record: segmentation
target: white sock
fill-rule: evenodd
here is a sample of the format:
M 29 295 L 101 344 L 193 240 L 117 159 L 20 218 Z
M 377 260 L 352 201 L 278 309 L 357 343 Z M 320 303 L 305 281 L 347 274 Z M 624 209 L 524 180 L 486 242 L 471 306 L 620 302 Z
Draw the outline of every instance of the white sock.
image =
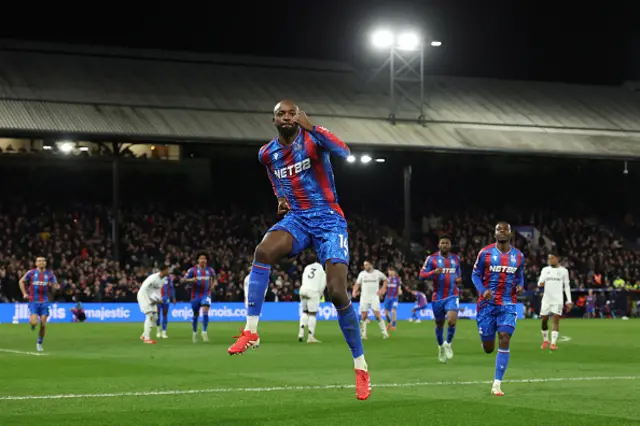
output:
M 362 355 L 354 359 L 354 367 L 355 369 L 367 371 L 368 368 L 365 360 L 364 355 Z
M 307 313 L 303 313 L 300 319 L 300 328 L 302 328 L 308 325 L 309 316 Z
M 308 317 L 308 327 L 309 337 L 314 337 L 315 339 L 315 331 L 317 319 L 315 315 L 313 315 Z
M 144 324 L 144 331 L 143 335 L 146 340 L 150 340 L 150 337 L 152 329 L 154 324 L 153 320 L 153 316 L 151 314 L 147 314 L 146 317 Z
M 559 334 L 559 332 L 557 331 L 552 331 L 551 336 L 552 334 L 552 344 L 556 344 Z
M 542 330 L 543 341 L 547 342 L 549 341 L 548 330 Z
M 385 320 L 381 318 L 378 322 L 380 329 L 383 335 L 387 333 L 386 329 L 386 325 Z
M 258 324 L 259 320 L 259 316 L 247 316 L 247 319 L 245 329 L 250 331 L 253 333 L 257 333 Z
M 494 386 L 498 385 L 497 386 L 501 385 L 501 381 L 499 380 L 494 380 L 493 386 L 494 384 Z
M 366 335 L 367 329 L 367 321 L 365 318 L 363 321 L 362 319 L 360 323 L 361 325 L 361 333 L 362 335 Z

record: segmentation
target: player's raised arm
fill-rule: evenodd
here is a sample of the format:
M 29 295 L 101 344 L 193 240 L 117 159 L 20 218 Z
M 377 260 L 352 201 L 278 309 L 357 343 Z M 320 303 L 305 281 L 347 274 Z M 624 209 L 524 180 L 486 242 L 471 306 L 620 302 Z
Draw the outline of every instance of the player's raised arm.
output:
M 462 283 L 461 263 L 460 258 L 456 256 L 456 268 L 455 281 L 458 285 Z
M 547 271 L 548 271 L 547 267 L 544 267 L 541 272 L 538 282 L 538 287 L 544 287 L 546 278 Z
M 419 278 L 425 280 L 433 279 L 434 276 L 440 274 L 441 272 L 440 268 L 433 269 L 433 265 L 432 256 L 428 256 L 419 274 Z
M 568 270 L 564 269 L 563 280 L 563 284 L 565 295 L 567 300 L 566 305 L 571 305 L 572 303 L 571 292 L 569 275 Z
M 385 294 L 386 294 L 388 286 L 388 278 L 382 273 L 380 273 L 380 280 L 383 281 L 383 285 L 382 286 L 378 292 L 378 295 L 381 296 Z
M 519 264 L 517 269 L 515 275 L 516 290 L 519 295 L 523 292 L 525 284 L 525 278 L 524 274 L 525 260 L 523 254 L 519 253 L 518 255 L 519 259 Z
M 27 271 L 19 281 L 19 286 L 24 298 L 26 299 L 28 298 L 28 294 L 26 290 L 26 283 L 32 279 L 32 271 Z
M 485 277 L 484 276 L 486 268 L 486 254 L 485 250 L 481 250 L 479 253 L 473 268 L 472 277 L 472 281 L 477 290 L 479 295 L 484 295 L 487 290 L 483 282 Z
M 350 149 L 345 142 L 340 139 L 327 129 L 320 126 L 313 125 L 304 111 L 300 111 L 296 117 L 295 121 L 303 128 L 316 137 L 319 145 L 333 154 L 346 159 L 350 154 Z

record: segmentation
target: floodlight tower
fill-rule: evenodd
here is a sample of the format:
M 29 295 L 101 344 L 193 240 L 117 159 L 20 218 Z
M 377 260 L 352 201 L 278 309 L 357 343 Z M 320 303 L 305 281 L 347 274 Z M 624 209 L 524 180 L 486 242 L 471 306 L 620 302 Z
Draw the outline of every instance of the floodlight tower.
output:
M 389 30 L 382 29 L 374 32 L 371 37 L 371 41 L 374 47 L 380 49 L 388 49 L 389 56 L 382 68 L 388 65 L 390 73 L 390 109 L 388 117 L 391 123 L 395 124 L 397 111 L 404 100 L 416 108 L 418 122 L 422 125 L 425 121 L 424 108 L 425 101 L 424 74 L 424 62 L 425 42 L 422 36 L 416 32 L 406 31 L 395 33 Z M 443 44 L 439 41 L 433 41 L 429 44 L 433 47 L 439 47 Z M 417 101 L 415 96 L 409 95 L 417 89 L 419 95 Z

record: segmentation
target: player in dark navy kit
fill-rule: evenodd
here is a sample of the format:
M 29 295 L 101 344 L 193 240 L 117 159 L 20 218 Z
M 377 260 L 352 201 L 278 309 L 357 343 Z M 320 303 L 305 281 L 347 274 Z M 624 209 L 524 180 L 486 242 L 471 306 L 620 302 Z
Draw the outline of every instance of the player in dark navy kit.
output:
M 283 257 L 296 255 L 306 248 L 312 246 L 326 271 L 328 292 L 338 313 L 338 321 L 353 358 L 356 375 L 356 397 L 361 400 L 367 399 L 372 392 L 363 349 L 358 318 L 347 293 L 347 280 L 349 253 L 347 223 L 338 201 L 330 158 L 331 154 L 344 158 L 351 154 L 348 146 L 327 129 L 312 124 L 306 114 L 292 101 L 286 100 L 277 104 L 273 113 L 273 121 L 280 135 L 259 149 L 258 160 L 265 167 L 278 202 L 278 213 L 285 216 L 266 233 L 261 243 L 256 247 L 249 282 L 247 323 L 242 333 L 228 350 L 229 354 L 239 354 L 255 346 L 259 339 L 257 331 L 258 322 L 264 300 L 265 289 L 269 284 L 271 266 Z
M 498 353 L 496 357 L 495 374 L 491 392 L 494 396 L 502 396 L 501 383 L 508 366 L 510 355 L 510 339 L 515 330 L 517 317 L 516 308 L 516 302 L 517 294 L 522 294 L 524 283 L 524 256 L 522 252 L 510 245 L 512 235 L 511 226 L 506 222 L 499 222 L 495 228 L 496 243 L 490 245 L 482 249 L 479 253 L 473 269 L 472 280 L 479 294 L 477 305 L 477 324 L 483 347 L 486 353 L 492 353 L 495 348 L 496 333 L 498 334 L 499 344 Z
M 420 273 L 420 278 L 433 281 L 434 288 L 432 298 L 432 308 L 436 324 L 435 333 L 439 349 L 438 358 L 440 362 L 444 363 L 453 357 L 452 342 L 455 334 L 459 307 L 459 292 L 458 285 L 462 282 L 461 273 L 461 262 L 458 256 L 451 252 L 451 241 L 449 237 L 444 236 L 439 239 L 439 252 L 428 257 Z M 444 324 L 446 318 L 448 325 L 446 342 L 444 338 Z
M 37 345 L 37 351 L 43 352 L 43 342 L 46 332 L 46 325 L 48 317 L 50 314 L 50 292 L 51 288 L 56 282 L 55 275 L 50 271 L 46 270 L 47 263 L 45 258 L 40 256 L 36 258 L 36 268 L 28 271 L 19 281 L 19 285 L 25 300 L 29 301 L 30 321 L 31 329 L 34 330 L 40 319 L 40 327 Z M 29 287 L 27 291 L 27 284 Z

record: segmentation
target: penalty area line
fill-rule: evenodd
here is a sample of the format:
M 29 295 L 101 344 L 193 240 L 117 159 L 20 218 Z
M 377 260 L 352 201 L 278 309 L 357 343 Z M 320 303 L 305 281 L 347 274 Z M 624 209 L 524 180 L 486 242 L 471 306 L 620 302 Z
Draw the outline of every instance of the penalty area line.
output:
M 0 401 L 37 400 L 48 400 L 71 399 L 128 397 L 135 396 L 139 397 L 181 395 L 226 393 L 263 392 L 298 391 L 344 389 L 353 389 L 355 385 L 324 385 L 322 386 L 288 386 L 241 388 L 220 388 L 185 390 L 150 391 L 132 392 L 77 394 L 37 395 L 11 396 L 0 396 Z M 543 378 L 529 379 L 507 380 L 503 383 L 541 383 L 575 381 L 601 381 L 624 380 L 639 380 L 640 376 L 595 376 L 589 377 Z M 378 388 L 397 388 L 414 387 L 482 385 L 493 384 L 489 381 L 453 381 L 431 382 L 401 383 L 375 384 L 371 387 Z
M 24 355 L 39 356 L 45 356 L 49 355 L 48 353 L 32 352 L 15 350 L 7 349 L 0 349 L 0 353 L 1 352 Z

